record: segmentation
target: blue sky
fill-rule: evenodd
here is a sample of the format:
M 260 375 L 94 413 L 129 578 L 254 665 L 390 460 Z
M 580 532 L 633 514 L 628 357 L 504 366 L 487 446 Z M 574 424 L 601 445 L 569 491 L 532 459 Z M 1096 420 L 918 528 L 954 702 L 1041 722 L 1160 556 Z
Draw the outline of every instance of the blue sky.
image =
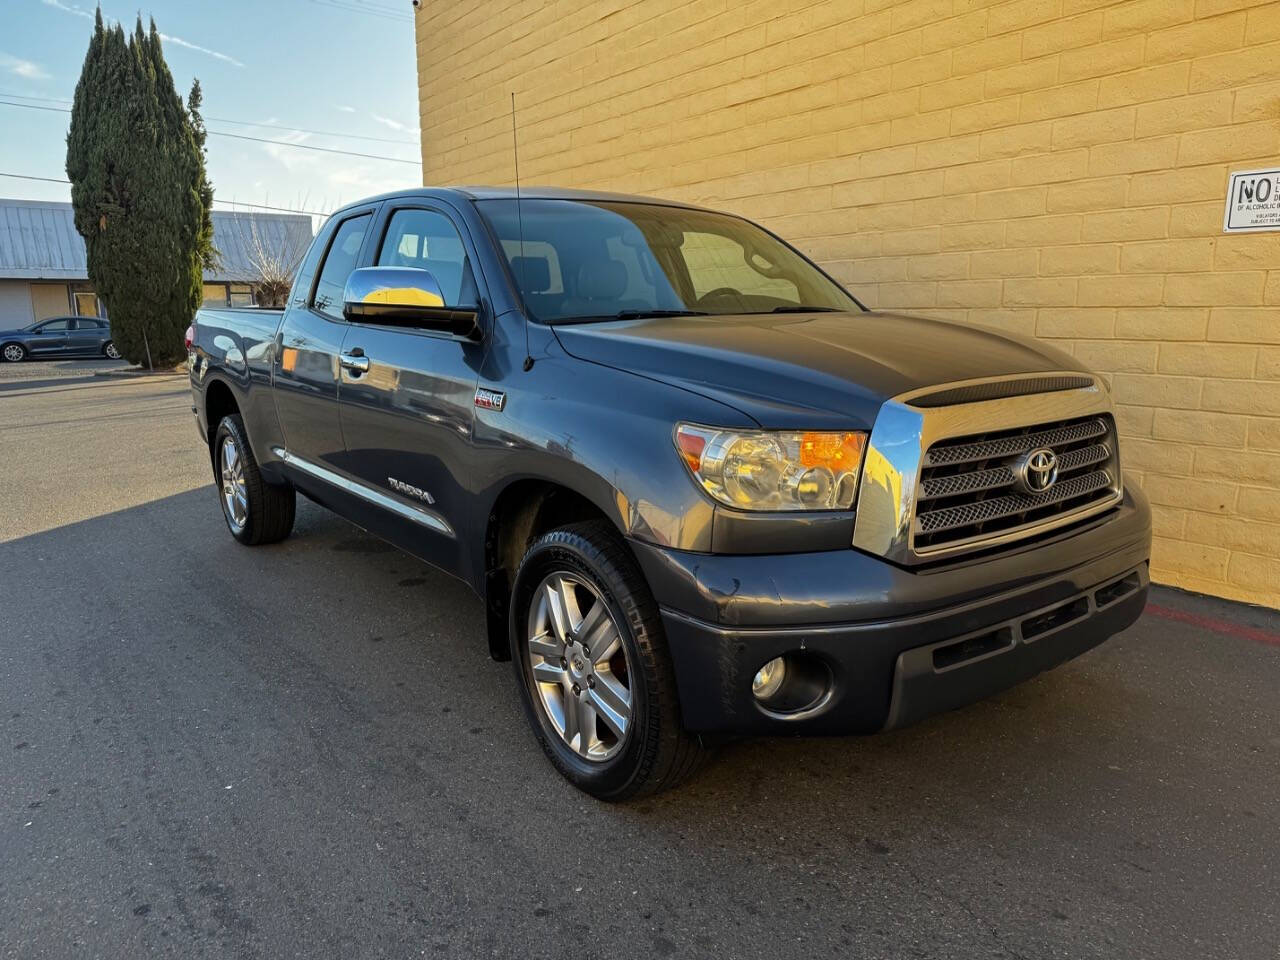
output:
M 409 0 L 156 0 L 138 7 L 121 0 L 106 0 L 102 11 L 109 20 L 122 18 L 130 30 L 138 10 L 155 19 L 179 93 L 185 97 L 194 76 L 201 80 L 210 131 L 411 160 L 410 165 L 211 135 L 208 142 L 209 168 L 216 198 L 325 212 L 365 195 L 421 183 L 412 10 Z M 92 28 L 92 4 L 65 0 L 2 0 L 0 16 L 0 99 L 49 108 L 67 108 L 72 97 Z M 64 179 L 67 114 L 0 104 L 0 172 Z M 69 200 L 69 186 L 0 177 L 0 197 Z M 363 139 L 298 132 L 285 127 L 379 138 Z

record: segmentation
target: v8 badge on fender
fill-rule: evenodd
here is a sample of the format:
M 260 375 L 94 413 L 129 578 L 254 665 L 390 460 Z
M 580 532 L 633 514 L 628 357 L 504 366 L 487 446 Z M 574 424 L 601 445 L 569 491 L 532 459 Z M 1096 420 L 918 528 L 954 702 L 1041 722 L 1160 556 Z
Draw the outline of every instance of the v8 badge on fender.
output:
M 504 392 L 492 390 L 485 388 L 477 388 L 474 402 L 476 407 L 502 412 L 505 406 L 506 396 Z

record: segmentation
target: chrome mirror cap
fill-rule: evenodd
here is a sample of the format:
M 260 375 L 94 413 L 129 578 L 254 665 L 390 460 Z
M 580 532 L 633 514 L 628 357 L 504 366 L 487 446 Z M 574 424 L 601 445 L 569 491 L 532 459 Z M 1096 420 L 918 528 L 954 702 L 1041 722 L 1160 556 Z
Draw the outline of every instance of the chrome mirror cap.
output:
M 433 274 L 426 270 L 418 268 L 387 266 L 375 266 L 354 269 L 346 282 L 344 293 L 344 315 L 353 316 L 388 315 L 398 310 L 412 311 L 416 308 L 441 308 L 445 306 L 443 291 Z
M 386 266 L 356 268 L 350 275 L 345 286 L 343 314 L 348 321 L 390 325 L 440 331 L 469 340 L 480 340 L 479 307 L 475 305 L 447 306 L 441 286 L 432 273 L 421 268 Z

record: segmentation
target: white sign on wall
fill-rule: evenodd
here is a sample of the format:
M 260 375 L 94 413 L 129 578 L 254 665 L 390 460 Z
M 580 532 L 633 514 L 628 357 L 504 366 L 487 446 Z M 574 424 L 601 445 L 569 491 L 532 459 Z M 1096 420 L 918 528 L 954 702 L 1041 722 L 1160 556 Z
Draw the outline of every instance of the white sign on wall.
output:
M 1231 172 L 1224 218 L 1224 232 L 1275 231 L 1280 230 L 1280 168 L 1259 170 Z

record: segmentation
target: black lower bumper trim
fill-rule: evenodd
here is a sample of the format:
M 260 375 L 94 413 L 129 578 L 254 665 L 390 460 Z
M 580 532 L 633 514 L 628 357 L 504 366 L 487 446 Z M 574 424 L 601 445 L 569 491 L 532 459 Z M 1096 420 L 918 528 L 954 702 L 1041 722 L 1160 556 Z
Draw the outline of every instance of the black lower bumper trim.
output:
M 1147 562 L 1125 549 L 1032 587 L 934 610 L 928 614 L 869 622 L 798 627 L 732 627 L 707 623 L 663 607 L 662 616 L 675 666 L 684 723 L 691 731 L 745 734 L 843 735 L 897 728 L 996 693 L 1081 654 L 1132 624 L 1142 613 L 1149 587 Z M 821 708 L 782 718 L 762 708 L 750 692 L 753 673 L 772 658 L 791 655 L 822 663 L 830 673 L 832 688 Z
M 1143 609 L 1149 585 L 1146 564 L 1071 598 L 1031 612 L 969 636 L 913 648 L 899 654 L 894 668 L 892 692 L 885 729 L 894 729 L 992 695 L 1084 653 L 1134 621 Z

